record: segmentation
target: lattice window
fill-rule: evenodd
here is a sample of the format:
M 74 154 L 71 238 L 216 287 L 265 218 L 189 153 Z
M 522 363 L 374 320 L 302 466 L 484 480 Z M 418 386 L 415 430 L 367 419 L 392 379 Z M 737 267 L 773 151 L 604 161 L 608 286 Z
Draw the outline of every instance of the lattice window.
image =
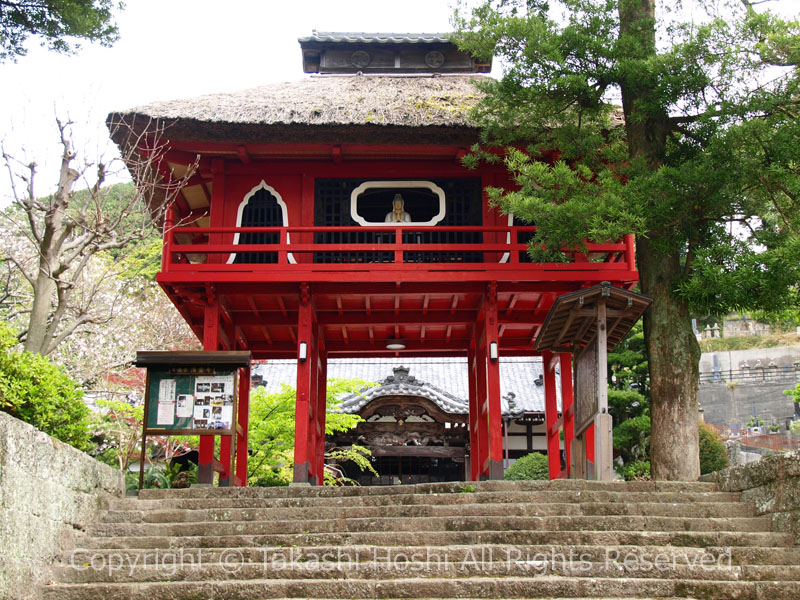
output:
M 262 182 L 260 186 L 250 193 L 243 201 L 238 221 L 238 225 L 242 227 L 261 227 L 282 226 L 286 223 L 285 214 L 285 206 L 271 188 Z M 277 263 L 279 253 L 275 252 L 240 252 L 235 255 L 233 262 L 237 264 L 255 264 Z M 236 244 L 246 244 L 274 245 L 279 243 L 280 237 L 278 233 L 242 233 L 237 236 Z
M 479 178 L 429 179 L 445 191 L 446 214 L 439 225 L 482 225 L 481 183 Z M 367 180 L 363 179 L 317 179 L 315 190 L 315 226 L 343 226 L 356 225 L 350 215 L 350 198 L 353 190 Z M 431 244 L 478 243 L 482 242 L 482 233 L 437 232 L 435 225 L 426 230 L 404 233 L 404 244 L 427 243 Z M 389 252 L 317 252 L 315 256 L 315 262 L 337 263 L 342 262 L 393 262 L 393 255 Z M 482 262 L 480 252 L 444 252 L 404 252 L 405 262 Z M 370 233 L 366 232 L 336 233 L 316 233 L 315 242 L 335 244 L 342 243 L 377 243 L 390 240 L 393 233 Z M 391 203 L 387 202 L 386 213 L 391 209 Z M 413 217 L 413 207 L 408 207 Z

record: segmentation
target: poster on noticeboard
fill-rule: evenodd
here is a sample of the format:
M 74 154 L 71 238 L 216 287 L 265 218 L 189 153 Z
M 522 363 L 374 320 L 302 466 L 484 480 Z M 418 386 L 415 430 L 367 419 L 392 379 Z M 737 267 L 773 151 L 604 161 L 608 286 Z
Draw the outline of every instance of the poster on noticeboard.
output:
M 150 375 L 150 401 L 147 416 L 148 429 L 186 432 L 211 430 L 220 431 L 229 431 L 235 426 L 235 402 L 237 379 L 234 371 L 217 371 L 212 374 L 183 374 L 172 371 L 152 371 Z

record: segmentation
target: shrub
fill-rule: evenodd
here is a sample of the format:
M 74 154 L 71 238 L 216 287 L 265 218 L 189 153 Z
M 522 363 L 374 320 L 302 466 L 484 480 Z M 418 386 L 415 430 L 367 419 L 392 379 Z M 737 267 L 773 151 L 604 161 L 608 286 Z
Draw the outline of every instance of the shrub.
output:
M 88 416 L 90 412 L 82 400 L 82 392 L 74 381 L 60 368 L 41 355 L 27 352 L 16 352 L 12 350 L 18 341 L 12 329 L 8 324 L 0 322 L 0 409 L 81 450 L 88 449 L 90 436 Z
M 622 476 L 624 480 L 629 481 L 640 479 L 649 479 L 650 475 L 650 462 L 647 460 L 638 460 L 615 467 L 620 476 Z
M 710 473 L 724 469 L 728 467 L 728 459 L 727 452 L 724 445 L 717 434 L 711 427 L 704 423 L 700 423 L 699 428 L 699 444 L 700 466 L 701 474 L 705 474 Z
M 624 421 L 614 428 L 613 433 L 613 447 L 618 450 L 622 459 L 626 464 L 635 461 L 645 461 L 649 458 L 651 429 L 651 423 L 649 415 L 645 414 Z
M 504 480 L 549 480 L 549 472 L 548 459 L 546 455 L 537 452 L 533 452 L 517 460 L 505 471 Z

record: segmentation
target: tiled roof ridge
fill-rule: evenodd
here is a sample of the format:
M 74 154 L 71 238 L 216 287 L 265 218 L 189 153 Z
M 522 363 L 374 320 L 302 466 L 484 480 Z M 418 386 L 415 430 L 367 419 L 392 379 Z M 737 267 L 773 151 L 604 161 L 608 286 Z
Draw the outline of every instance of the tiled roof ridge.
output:
M 311 36 L 299 37 L 298 41 L 302 43 L 315 42 L 366 43 L 364 44 L 375 43 L 447 43 L 451 42 L 449 34 L 442 32 L 431 33 L 369 32 L 340 32 L 318 31 L 314 30 Z

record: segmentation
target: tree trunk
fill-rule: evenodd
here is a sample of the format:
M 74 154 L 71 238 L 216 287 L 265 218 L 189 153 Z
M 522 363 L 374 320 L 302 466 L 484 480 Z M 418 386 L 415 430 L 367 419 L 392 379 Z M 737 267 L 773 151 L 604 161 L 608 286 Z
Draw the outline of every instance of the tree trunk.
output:
M 656 230 L 637 239 L 637 261 L 642 292 L 655 300 L 644 316 L 644 333 L 649 365 L 651 397 L 651 474 L 655 480 L 696 480 L 699 476 L 698 406 L 697 401 L 700 350 L 692 328 L 687 304 L 673 294 L 682 271 L 680 252 Z M 635 48 L 628 58 L 641 62 L 641 69 L 634 69 L 630 80 L 621 82 L 621 89 L 630 159 L 637 169 L 656 172 L 662 165 L 670 126 L 668 115 L 653 98 L 656 82 L 649 82 L 646 76 L 646 62 L 656 55 L 655 0 L 628 0 L 619 3 L 620 33 L 626 48 Z
M 32 305 L 24 347 L 25 351 L 35 353 L 44 354 L 49 341 L 46 337 L 49 318 L 52 312 L 52 304 L 56 289 L 56 282 L 50 275 L 50 266 L 46 257 L 42 256 L 40 260 L 38 273 L 35 283 Z
M 637 242 L 637 262 L 642 292 L 653 298 L 654 302 L 644 317 L 644 333 L 650 374 L 652 435 L 651 440 L 651 474 L 655 480 L 696 481 L 700 474 L 698 428 L 698 393 L 700 348 L 692 329 L 687 304 L 674 296 L 673 291 L 677 280 L 681 273 L 680 258 L 677 252 L 667 255 L 653 247 L 653 241 L 641 238 Z

